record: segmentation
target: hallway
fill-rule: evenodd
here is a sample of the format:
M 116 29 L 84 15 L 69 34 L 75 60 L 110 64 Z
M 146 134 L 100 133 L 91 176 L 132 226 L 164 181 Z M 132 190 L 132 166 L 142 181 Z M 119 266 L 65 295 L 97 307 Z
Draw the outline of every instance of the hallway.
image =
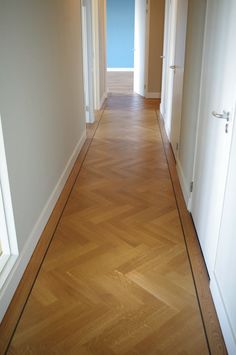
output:
M 108 98 L 104 112 L 77 180 L 16 330 L 8 351 L 9 354 L 72 354 L 87 355 L 138 354 L 142 355 L 161 354 L 200 354 L 204 355 L 209 353 L 178 212 L 169 171 L 158 126 L 156 112 L 157 101 L 145 100 L 136 95 L 113 95 Z

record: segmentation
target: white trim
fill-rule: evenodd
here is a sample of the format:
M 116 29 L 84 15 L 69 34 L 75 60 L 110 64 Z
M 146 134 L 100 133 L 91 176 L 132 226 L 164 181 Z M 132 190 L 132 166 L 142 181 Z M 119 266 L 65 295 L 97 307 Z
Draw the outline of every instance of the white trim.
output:
M 4 268 L 8 261 L 10 256 L 9 254 L 1 254 L 0 257 L 0 275 L 3 272 Z M 1 284 L 2 276 L 0 279 L 0 286 Z M 0 287 L 1 289 L 1 285 Z
M 81 3 L 82 33 L 82 39 L 83 61 L 83 73 L 84 99 L 84 106 L 86 118 L 86 123 L 94 123 L 95 119 L 94 114 L 94 77 L 92 68 L 93 68 L 93 42 L 92 19 L 92 9 L 91 0 L 85 0 Z
M 167 125 L 166 122 L 165 117 L 163 118 L 165 131 L 169 142 L 170 144 L 170 129 Z
M 106 0 L 104 0 L 104 9 L 103 7 L 104 13 L 104 22 L 103 26 L 104 36 L 104 49 L 103 53 L 104 57 L 104 68 L 102 68 L 103 70 L 105 85 L 104 89 L 106 94 L 106 99 L 107 97 L 107 63 L 107 15 L 107 7 Z
M 3 202 L 5 218 L 6 220 L 7 231 L 9 240 L 9 250 L 11 254 L 18 255 L 18 250 L 16 234 L 14 217 L 12 203 L 10 188 L 9 181 L 5 150 L 3 132 L 2 133 L 1 115 L 0 118 L 0 158 L 1 156 L 0 163 L 0 185 Z
M 162 102 L 161 100 L 160 107 L 160 112 L 164 120 L 165 117 L 164 104 L 163 100 Z
M 145 83 L 145 87 L 144 94 L 146 98 L 156 98 L 154 97 L 148 97 L 147 95 L 152 93 L 148 93 L 147 90 L 149 82 L 149 56 L 150 38 L 150 18 L 151 6 L 151 2 L 150 0 L 146 0 L 147 11 L 146 20 L 146 26 L 145 30 L 146 32 L 146 36 L 145 43 L 146 41 L 145 52 L 145 77 L 144 79 Z
M 167 88 L 167 83 L 168 77 L 167 73 L 168 57 L 168 50 L 169 42 L 168 44 L 169 32 L 169 27 L 170 8 L 170 4 L 169 0 L 165 0 L 165 8 L 164 29 L 164 34 L 163 47 L 162 62 L 163 60 L 162 67 L 162 77 L 161 94 L 162 94 L 160 107 L 160 111 L 163 117 L 165 117 L 166 109 Z
M 0 215 L 1 223 L 0 228 L 1 244 L 0 267 L 0 291 L 7 278 L 19 254 L 18 249 L 17 240 L 13 210 L 9 182 L 8 171 L 5 150 L 4 140 L 2 128 L 1 117 L 0 115 Z
M 188 184 L 183 172 L 183 170 L 180 162 L 178 158 L 177 157 L 176 163 L 176 167 L 179 179 L 180 184 L 184 198 L 188 210 L 189 210 L 191 198 L 190 185 L 191 184 Z
M 133 91 L 141 96 L 145 97 L 147 88 L 148 80 L 148 74 L 149 52 L 149 41 L 150 19 L 150 0 L 135 0 L 135 24 L 134 45 L 135 49 L 134 50 L 134 78 Z M 139 12 L 138 13 L 139 6 L 137 6 L 142 4 L 146 8 L 142 11 L 145 11 L 145 19 L 144 28 L 141 27 L 140 20 L 138 16 Z M 140 28 L 142 28 L 144 33 L 145 38 L 144 42 L 140 41 L 138 30 Z M 140 65 L 140 53 L 142 53 L 142 57 L 143 65 Z M 144 43 L 144 48 L 140 51 L 140 43 Z M 140 68 L 144 69 L 142 73 L 140 72 Z
M 84 97 L 84 107 L 86 118 L 86 123 L 90 123 L 90 112 L 89 108 L 90 106 L 90 102 L 89 71 L 88 47 L 88 39 L 87 18 L 87 14 L 86 1 L 82 1 L 81 4 L 81 14 L 82 22 L 81 20 L 82 26 L 82 44 L 83 64 L 83 77 Z
M 105 92 L 102 97 L 100 101 L 100 105 L 99 109 L 101 109 L 102 108 L 104 103 L 107 98 L 107 93 Z
M 206 59 L 206 53 L 205 55 L 206 49 L 207 44 L 208 46 L 206 39 L 207 35 L 206 31 L 207 25 L 207 16 L 209 3 L 207 0 L 206 5 L 205 14 L 203 43 L 202 50 L 201 67 L 200 82 L 199 93 L 198 108 L 197 112 L 196 129 L 195 141 L 193 142 L 194 146 L 193 168 L 192 171 L 192 181 L 196 180 L 197 159 L 198 155 L 198 144 L 200 125 L 200 114 L 203 98 L 203 87 L 204 83 L 203 66 Z M 192 210 L 192 205 L 190 208 L 190 213 Z
M 230 323 L 221 293 L 214 273 L 212 273 L 212 277 L 210 283 L 210 287 L 213 299 L 213 300 L 217 313 L 221 327 L 221 328 L 225 342 L 229 355 L 233 355 L 236 354 L 236 345 L 234 337 Z
M 161 97 L 161 93 L 157 92 L 146 92 L 146 93 L 145 97 L 149 99 L 160 99 Z
M 107 72 L 134 72 L 134 68 L 107 68 Z
M 99 104 L 100 106 L 100 66 L 99 49 L 100 45 L 99 30 L 99 9 L 98 0 L 94 0 L 90 3 L 92 3 L 92 24 L 93 46 L 93 69 L 94 97 L 94 107 L 95 111 L 100 109 Z
M 59 197 L 62 191 L 72 169 L 80 151 L 86 139 L 86 131 L 84 131 L 82 136 L 76 146 L 72 154 L 67 163 L 65 168 L 58 181 L 42 212 L 31 233 L 28 237 L 28 239 L 24 247 L 17 260 L 10 259 L 11 265 L 13 262 L 15 263 L 11 272 L 5 283 L 0 291 L 0 321 L 1 321 L 9 305 L 19 283 L 27 266 L 44 229 Z
M 1 251 L 0 260 L 0 266 L 1 264 L 1 260 L 4 255 L 9 255 L 11 254 L 10 247 L 8 231 L 6 218 L 5 209 L 2 193 L 2 188 L 0 183 L 0 249 L 1 247 L 0 253 Z M 1 271 L 1 265 L 0 267 L 0 273 Z

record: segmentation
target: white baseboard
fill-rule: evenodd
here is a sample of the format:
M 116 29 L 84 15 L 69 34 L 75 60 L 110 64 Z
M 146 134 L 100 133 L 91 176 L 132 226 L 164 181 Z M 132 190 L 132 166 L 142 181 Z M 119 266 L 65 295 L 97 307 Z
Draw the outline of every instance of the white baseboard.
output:
M 107 68 L 107 71 L 110 72 L 134 72 L 134 68 Z
M 192 208 L 192 195 L 193 195 L 191 192 L 189 199 L 187 207 L 188 210 L 191 214 Z
M 162 116 L 163 118 L 165 114 L 164 110 L 164 106 L 162 102 L 160 104 L 160 112 Z
M 100 103 L 100 108 L 98 109 L 101 109 L 102 108 L 104 103 L 107 98 L 107 93 L 105 92 L 102 97 Z
M 170 143 L 170 127 L 168 127 L 166 121 L 164 117 L 163 121 L 164 119 L 164 125 L 165 131 L 167 135 L 168 140 Z
M 224 339 L 228 352 L 229 355 L 235 355 L 236 353 L 236 344 L 234 336 L 226 310 L 224 304 L 218 284 L 215 276 L 213 273 L 210 283 L 210 287 L 213 299 L 214 304 L 216 309 L 220 324 Z
M 190 207 L 190 199 L 191 195 L 190 188 L 190 184 L 188 184 L 183 172 L 183 170 L 180 162 L 179 159 L 177 159 L 176 164 L 177 171 L 180 183 L 184 198 L 188 211 Z
M 62 191 L 72 169 L 80 151 L 86 139 L 86 132 L 85 130 L 67 163 L 65 168 L 58 181 L 38 219 L 23 249 L 15 262 L 16 256 L 12 256 L 13 259 L 11 261 L 14 265 L 9 275 L 0 292 L 0 321 L 1 321 L 8 307 L 20 281 L 27 266 L 38 242 L 59 197 Z
M 161 93 L 155 92 L 147 92 L 145 95 L 146 98 L 151 99 L 160 99 L 161 97 Z

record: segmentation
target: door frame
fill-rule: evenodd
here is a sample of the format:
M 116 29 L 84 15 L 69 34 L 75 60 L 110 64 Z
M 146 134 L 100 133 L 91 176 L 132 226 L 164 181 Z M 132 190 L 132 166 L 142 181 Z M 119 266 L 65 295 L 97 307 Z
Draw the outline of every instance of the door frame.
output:
M 94 108 L 97 112 L 102 108 L 105 101 L 107 97 L 107 83 L 106 76 L 107 72 L 106 55 L 106 0 L 103 0 L 102 7 L 99 4 L 99 0 L 91 0 L 92 8 L 92 15 L 91 13 L 92 21 L 93 47 L 93 59 L 94 97 Z M 101 21 L 101 13 L 103 16 L 103 21 Z M 102 51 L 100 50 L 102 46 Z
M 146 12 L 145 27 L 144 32 L 145 30 L 145 49 L 143 54 L 144 64 L 144 74 L 142 77 L 142 79 L 144 83 L 144 87 L 141 96 L 148 98 L 148 91 L 149 61 L 149 47 L 150 25 L 150 0 L 142 0 L 145 2 L 146 6 Z M 134 48 L 134 66 L 133 71 L 135 76 L 136 71 L 135 64 L 137 61 L 137 52 Z M 97 0 L 93 0 L 94 8 L 94 12 L 95 14 L 97 10 L 96 7 Z M 134 31 L 134 46 L 135 48 L 135 42 L 137 38 L 137 31 Z M 136 10 L 137 12 L 136 0 L 135 1 L 135 5 L 134 16 L 136 20 Z M 135 80 L 134 78 L 133 88 L 133 92 L 137 92 L 135 89 Z M 98 40 L 95 39 L 94 44 L 98 43 Z M 116 69 L 113 71 L 123 71 L 123 69 L 118 70 Z M 135 30 L 136 28 L 136 21 L 134 21 L 135 23 Z M 96 22 L 95 20 L 94 23 Z M 124 70 L 127 71 L 129 70 Z
M 100 66 L 99 51 L 99 7 L 98 0 L 92 0 L 92 24 L 93 46 L 93 71 L 94 93 L 94 109 L 99 111 L 100 107 L 100 74 L 99 70 Z
M 144 75 L 141 79 L 144 83 L 144 88 L 139 92 L 142 92 L 140 96 L 147 97 L 148 89 L 148 82 L 149 62 L 149 46 L 150 26 L 150 0 L 143 0 L 146 4 L 146 8 L 145 29 L 144 27 L 145 35 L 145 49 L 143 54 L 144 64 Z M 135 76 L 137 72 L 137 70 L 135 64 L 138 60 L 138 54 L 135 48 L 134 49 L 134 84 L 133 88 L 134 92 L 138 92 L 135 89 Z M 136 4 L 136 0 L 135 1 L 135 15 L 134 13 L 135 19 L 135 24 L 134 43 L 134 48 L 135 46 L 137 38 L 138 40 L 137 33 L 136 29 L 137 27 L 136 18 L 137 8 Z
M 164 38 L 162 59 L 163 60 L 162 71 L 162 82 L 161 95 L 160 112 L 164 120 L 166 112 L 166 107 L 167 87 L 167 76 L 168 78 L 167 66 L 168 54 L 169 50 L 168 41 L 170 29 L 170 0 L 166 0 L 165 3 L 165 9 L 164 30 Z
M 82 36 L 83 61 L 83 67 L 84 89 L 85 96 L 84 98 L 85 103 L 86 123 L 94 123 L 95 119 L 94 114 L 94 88 L 93 65 L 93 37 L 92 32 L 93 34 L 92 25 L 92 5 L 91 0 L 81 0 Z
M 169 140 L 170 142 L 171 134 L 171 126 L 172 112 L 173 90 L 173 78 L 170 77 L 174 75 L 169 69 L 170 65 L 174 64 L 171 61 L 175 46 L 175 41 L 171 41 L 171 39 L 172 31 L 171 33 L 172 26 L 176 27 L 176 23 L 177 7 L 175 12 L 171 12 L 171 8 L 173 5 L 173 0 L 165 0 L 168 4 L 168 15 L 167 19 L 168 21 L 166 33 L 167 33 L 166 42 L 167 43 L 163 45 L 166 46 L 166 50 L 167 56 L 165 62 L 165 72 L 166 76 L 165 78 L 166 82 L 165 101 L 165 115 L 163 116 L 165 125 L 165 129 Z M 174 24 L 171 23 L 173 22 Z
M 176 65 L 174 63 L 176 51 L 176 41 L 178 38 L 176 35 L 176 31 L 178 16 L 179 0 L 165 0 L 165 18 L 164 41 L 162 81 L 161 113 L 165 124 L 165 128 L 168 138 L 171 143 L 172 147 L 176 160 L 178 159 L 178 147 L 173 147 L 172 142 L 173 112 L 173 105 L 175 77 L 175 73 L 170 70 L 170 66 Z M 186 4 L 184 6 L 185 11 L 184 15 L 185 21 L 183 25 L 182 32 L 185 36 L 183 45 L 184 53 L 185 55 L 186 45 L 187 26 L 188 18 L 188 0 L 186 0 Z M 175 123 L 178 125 L 178 144 L 179 144 L 181 121 L 182 107 L 182 101 L 181 104 L 179 115 L 179 122 Z M 183 66 L 183 83 L 181 91 L 181 97 L 183 93 L 184 77 L 184 68 Z M 180 68 L 176 70 L 182 70 L 182 68 Z M 178 36 L 182 38 L 184 36 Z
M 148 94 L 149 90 L 148 86 L 149 80 L 149 56 L 150 42 L 149 44 L 150 38 L 150 18 L 151 4 L 151 0 L 146 0 L 146 7 L 147 11 L 146 14 L 145 33 L 145 44 L 146 42 L 145 49 L 145 73 L 144 80 L 145 84 L 144 95 L 145 98 L 148 98 Z
M 0 322 L 3 317 L 5 313 L 7 306 L 7 301 L 11 297 L 8 291 L 4 286 L 16 261 L 17 261 L 19 253 L 16 232 L 11 196 L 7 165 L 4 142 L 1 120 L 1 115 L 0 117 L 0 217 L 2 222 L 0 230 L 1 244 L 1 248 L 2 252 L 0 256 L 0 293 L 2 301 L 0 305 Z

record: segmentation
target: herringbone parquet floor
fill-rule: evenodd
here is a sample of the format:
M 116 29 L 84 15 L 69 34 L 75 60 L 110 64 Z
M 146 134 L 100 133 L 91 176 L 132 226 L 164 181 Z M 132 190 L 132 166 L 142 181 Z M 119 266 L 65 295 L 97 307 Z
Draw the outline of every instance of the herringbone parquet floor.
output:
M 179 218 L 169 173 L 155 114 L 156 104 L 144 100 L 138 96 L 126 96 L 118 95 L 109 97 L 106 108 L 82 168 L 39 274 L 10 345 L 8 354 L 49 354 L 108 355 L 121 354 L 132 355 L 177 354 L 202 355 L 209 354 Z

